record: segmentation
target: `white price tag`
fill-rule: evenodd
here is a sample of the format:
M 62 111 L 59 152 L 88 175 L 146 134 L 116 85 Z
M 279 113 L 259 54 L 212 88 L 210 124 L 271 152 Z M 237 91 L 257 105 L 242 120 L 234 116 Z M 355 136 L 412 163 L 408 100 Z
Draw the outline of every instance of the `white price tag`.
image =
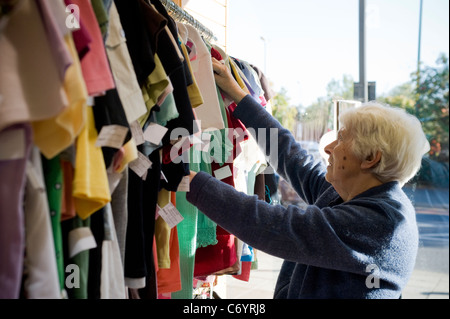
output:
M 190 183 L 189 176 L 184 176 L 178 186 L 177 191 L 180 192 L 189 192 L 190 188 Z
M 130 124 L 130 126 L 131 132 L 136 144 L 136 145 L 140 145 L 144 143 L 145 141 L 144 135 L 141 127 L 138 121 L 135 121 Z
M 223 167 L 214 171 L 214 175 L 217 179 L 221 180 L 226 178 L 233 175 L 232 174 L 232 173 L 229 166 L 227 165 Z
M 171 228 L 172 228 L 182 221 L 184 218 L 172 203 L 170 203 L 163 207 L 165 208 L 159 208 L 158 212 L 159 214 L 169 226 Z
M 161 180 L 165 180 L 167 184 L 168 182 L 168 181 L 165 175 L 161 169 L 161 173 L 160 178 Z
M 95 145 L 99 147 L 110 147 L 114 148 L 119 149 L 123 146 L 124 141 L 128 132 L 128 128 L 123 126 L 117 125 L 106 125 L 108 126 L 103 126 L 99 134 Z
M 129 167 L 140 177 L 144 179 L 146 178 L 147 170 L 152 166 L 152 162 L 143 154 L 140 152 L 138 152 L 138 158 L 133 161 L 129 163 Z
M 147 141 L 151 142 L 152 144 L 159 145 L 162 139 L 168 130 L 169 129 L 165 127 L 155 123 L 150 123 L 148 127 L 145 129 L 144 134 L 144 139 Z

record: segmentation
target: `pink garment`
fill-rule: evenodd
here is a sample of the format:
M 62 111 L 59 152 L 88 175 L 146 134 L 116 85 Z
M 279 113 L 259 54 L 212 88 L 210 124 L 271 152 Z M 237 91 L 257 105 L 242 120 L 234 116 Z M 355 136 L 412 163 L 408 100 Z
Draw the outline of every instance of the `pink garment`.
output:
M 109 90 L 115 88 L 115 84 L 113 78 L 109 65 L 103 40 L 99 25 L 92 7 L 90 0 L 65 0 L 65 4 L 76 4 L 80 10 L 80 19 L 92 38 L 92 41 L 89 52 L 87 52 L 81 61 L 81 66 L 84 80 L 85 80 L 89 96 L 95 96 L 102 95 Z

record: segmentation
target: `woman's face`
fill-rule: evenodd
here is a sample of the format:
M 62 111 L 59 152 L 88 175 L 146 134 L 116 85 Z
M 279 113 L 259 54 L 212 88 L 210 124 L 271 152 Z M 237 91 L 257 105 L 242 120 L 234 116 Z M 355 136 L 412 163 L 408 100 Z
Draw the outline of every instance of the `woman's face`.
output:
M 325 147 L 325 151 L 329 156 L 328 160 L 329 164 L 327 168 L 326 180 L 336 188 L 338 187 L 345 190 L 348 187 L 352 187 L 352 181 L 361 174 L 361 162 L 354 154 L 351 147 L 352 145 L 352 140 L 351 133 L 344 128 L 338 131 L 337 138 L 336 140 Z

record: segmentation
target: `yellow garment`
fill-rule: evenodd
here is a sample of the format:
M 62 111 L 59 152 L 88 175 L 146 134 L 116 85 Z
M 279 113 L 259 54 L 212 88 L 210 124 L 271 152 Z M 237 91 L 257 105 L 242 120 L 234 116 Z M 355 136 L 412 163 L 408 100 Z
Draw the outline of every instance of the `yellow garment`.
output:
M 170 259 L 170 240 L 171 230 L 168 225 L 160 215 L 155 222 L 155 238 L 157 254 L 158 266 L 160 268 L 169 269 L 171 264 Z M 170 201 L 171 196 L 171 192 L 165 189 L 161 189 L 158 194 L 157 204 L 160 208 L 164 208 Z
M 87 119 L 86 124 L 81 133 L 78 137 L 76 143 L 76 154 L 73 187 L 73 193 L 75 208 L 78 215 L 81 219 L 85 219 L 111 201 L 110 193 L 106 168 L 101 147 L 95 146 L 98 134 L 95 125 L 92 107 L 87 107 Z
M 193 83 L 188 86 L 187 85 L 187 89 L 192 108 L 196 108 L 204 103 L 200 90 L 195 79 L 194 72 L 192 71 L 191 62 L 190 64 L 189 54 L 184 43 L 181 43 L 182 52 L 183 52 L 185 59 L 190 71 L 193 82 Z
M 74 143 L 75 139 L 80 133 L 86 121 L 86 102 L 88 95 L 86 86 L 81 71 L 80 63 L 71 32 L 65 36 L 65 41 L 73 60 L 73 62 L 66 71 L 64 81 L 64 90 L 70 104 L 60 113 L 56 116 L 48 119 L 32 122 L 34 141 L 42 153 L 46 158 L 51 159 L 65 149 Z
M 124 156 L 117 171 L 119 173 L 120 173 L 126 168 L 128 164 L 138 158 L 138 152 L 136 144 L 134 139 L 132 138 L 123 146 L 124 150 Z
M 139 118 L 139 122 L 142 128 L 143 127 L 149 116 L 152 108 L 156 105 L 159 97 L 163 94 L 165 90 L 169 85 L 169 79 L 159 58 L 156 53 L 154 56 L 155 65 L 154 69 L 147 79 L 146 83 L 141 88 L 144 100 L 147 108 L 147 112 Z
M 249 91 L 242 78 L 245 77 L 243 74 L 232 59 L 229 59 L 230 68 L 236 80 L 239 85 L 245 92 L 249 94 Z

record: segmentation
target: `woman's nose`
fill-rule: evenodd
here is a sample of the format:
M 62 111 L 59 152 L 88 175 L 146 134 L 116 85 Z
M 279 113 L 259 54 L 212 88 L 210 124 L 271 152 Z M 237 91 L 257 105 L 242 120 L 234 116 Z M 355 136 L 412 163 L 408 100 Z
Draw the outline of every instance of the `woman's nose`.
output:
M 330 155 L 335 146 L 337 142 L 337 140 L 336 140 L 331 143 L 325 146 L 324 150 L 326 154 Z

